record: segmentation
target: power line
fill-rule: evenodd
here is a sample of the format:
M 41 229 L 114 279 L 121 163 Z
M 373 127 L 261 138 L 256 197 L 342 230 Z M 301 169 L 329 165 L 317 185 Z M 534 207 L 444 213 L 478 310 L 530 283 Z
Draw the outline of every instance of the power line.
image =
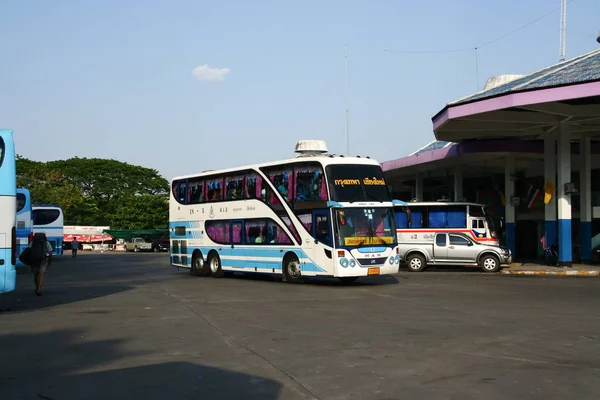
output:
M 471 51 L 480 49 L 484 47 L 488 46 L 501 40 L 536 23 L 558 11 L 561 10 L 561 6 L 554 9 L 541 16 L 536 18 L 517 28 L 479 45 L 472 47 L 465 48 L 445 49 L 423 50 L 414 49 L 416 50 L 392 49 L 385 49 L 384 52 L 392 53 L 413 54 L 424 54 L 447 53 L 454 53 Z M 567 3 L 568 4 L 577 0 L 569 0 Z

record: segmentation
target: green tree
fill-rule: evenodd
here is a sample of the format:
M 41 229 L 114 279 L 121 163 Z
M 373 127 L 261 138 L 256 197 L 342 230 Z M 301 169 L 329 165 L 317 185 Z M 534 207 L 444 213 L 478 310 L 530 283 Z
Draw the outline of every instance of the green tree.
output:
M 99 211 L 97 216 L 98 224 L 111 224 L 112 220 L 121 204 L 125 199 L 139 195 L 166 195 L 169 189 L 167 180 L 160 176 L 156 170 L 109 159 L 87 158 L 70 158 L 72 159 L 49 162 L 49 166 L 59 171 L 65 180 L 80 189 L 85 196 L 93 201 Z
M 93 158 L 77 158 L 48 162 L 37 162 L 17 155 L 17 184 L 30 190 L 33 202 L 52 203 L 60 205 L 65 213 L 65 224 L 102 225 L 118 226 L 122 223 L 134 221 L 143 225 L 153 224 L 168 220 L 168 208 L 157 208 L 165 213 L 162 221 L 155 215 L 144 222 L 142 218 L 126 219 L 123 210 L 131 209 L 132 205 L 140 205 L 138 196 L 155 205 L 166 198 L 169 190 L 167 181 L 159 175 L 156 170 L 112 160 Z
M 118 229 L 160 229 L 168 227 L 168 196 L 142 194 L 121 199 L 113 219 L 111 227 Z

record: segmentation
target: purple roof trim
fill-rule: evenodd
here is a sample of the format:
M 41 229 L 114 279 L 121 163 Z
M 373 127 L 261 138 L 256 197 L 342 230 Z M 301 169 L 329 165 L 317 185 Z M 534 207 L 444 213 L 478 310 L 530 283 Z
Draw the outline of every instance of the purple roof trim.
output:
M 493 98 L 486 99 L 456 106 L 447 106 L 435 116 L 433 118 L 434 131 L 443 125 L 447 120 L 513 107 L 573 99 L 596 96 L 600 95 L 600 82 L 593 82 L 546 89 L 534 90 L 525 92 L 509 94 Z
M 503 140 L 499 140 L 487 140 L 456 143 L 444 148 L 433 150 L 394 160 L 386 161 L 381 163 L 383 171 L 388 171 L 422 164 L 462 155 L 480 153 L 504 153 L 508 152 L 513 153 L 543 154 L 543 140 L 533 141 Z M 591 150 L 592 154 L 600 154 L 600 142 L 592 143 Z M 571 142 L 572 154 L 579 154 L 579 142 Z
M 484 141 L 476 141 L 457 143 L 444 148 L 418 154 L 390 161 L 386 161 L 381 164 L 383 171 L 388 171 L 440 160 L 461 155 L 479 153 L 495 153 L 502 152 L 543 154 L 543 141 L 489 140 Z

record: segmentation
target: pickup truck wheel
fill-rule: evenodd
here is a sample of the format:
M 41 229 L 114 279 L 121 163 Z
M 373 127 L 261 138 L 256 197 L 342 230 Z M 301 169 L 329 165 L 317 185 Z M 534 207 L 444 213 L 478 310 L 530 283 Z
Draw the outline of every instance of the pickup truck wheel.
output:
M 221 267 L 221 261 L 219 255 L 215 252 L 209 254 L 208 259 L 208 263 L 210 270 L 210 274 L 212 277 L 219 278 L 224 276 L 223 271 Z
M 425 258 L 421 255 L 417 253 L 416 254 L 412 254 L 408 256 L 407 261 L 407 263 L 409 271 L 414 272 L 419 272 L 423 271 L 426 267 L 427 266 Z
M 139 252 L 139 248 L 137 247 L 135 247 L 134 250 L 134 252 Z
M 500 268 L 500 263 L 497 257 L 493 255 L 485 255 L 481 258 L 480 263 L 480 268 L 485 272 L 497 272 Z

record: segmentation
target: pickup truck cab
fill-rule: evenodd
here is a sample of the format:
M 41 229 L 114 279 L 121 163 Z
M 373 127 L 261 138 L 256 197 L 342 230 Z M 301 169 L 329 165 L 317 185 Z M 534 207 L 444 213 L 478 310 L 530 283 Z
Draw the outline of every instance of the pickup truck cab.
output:
M 432 265 L 478 266 L 485 272 L 497 272 L 503 264 L 509 264 L 513 261 L 510 250 L 505 247 L 477 242 L 466 235 L 461 233 L 428 233 L 398 234 L 399 254 L 408 267 L 409 271 L 418 272 L 423 271 L 427 266 Z
M 152 243 L 150 242 L 146 242 L 143 238 L 137 237 L 136 238 L 132 238 L 131 242 L 126 243 L 125 246 L 125 251 L 127 252 L 132 251 L 136 252 L 145 251 L 151 251 L 153 250 Z

